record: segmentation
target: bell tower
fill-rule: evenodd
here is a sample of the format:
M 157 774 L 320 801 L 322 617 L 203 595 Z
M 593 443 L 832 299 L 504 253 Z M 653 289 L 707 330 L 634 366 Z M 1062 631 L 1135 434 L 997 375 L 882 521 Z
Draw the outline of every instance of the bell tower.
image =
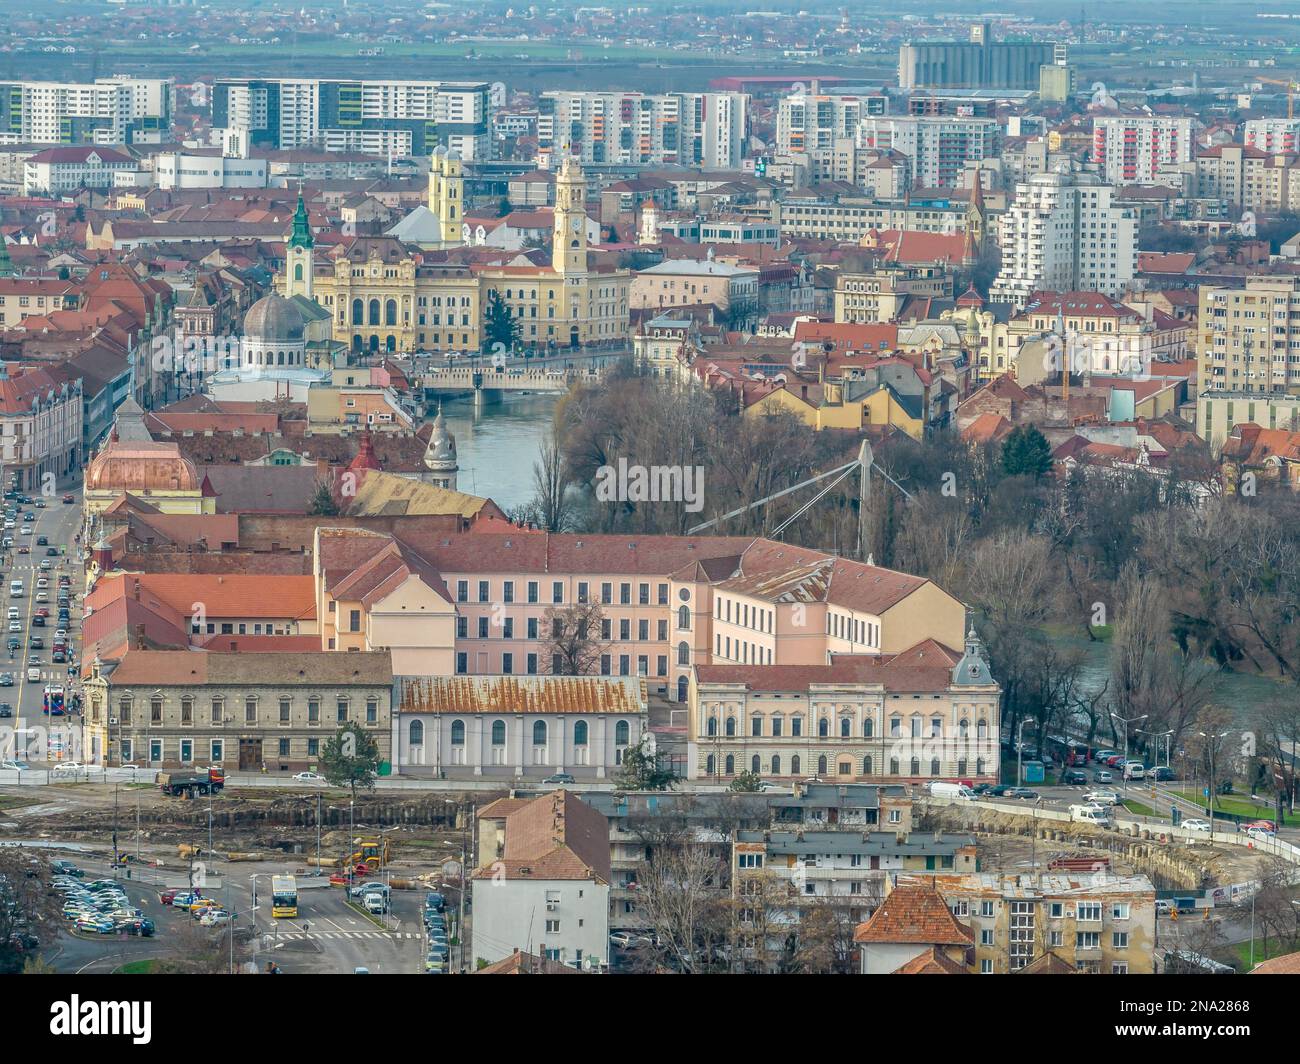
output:
M 461 157 L 455 150 L 448 150 L 440 145 L 432 153 L 428 195 L 428 208 L 437 218 L 440 224 L 442 248 L 459 247 L 463 242 L 463 190 L 464 182 Z
M 562 275 L 581 274 L 587 272 L 588 252 L 586 231 L 587 217 L 585 206 L 585 178 L 576 159 L 570 156 L 565 159 L 556 181 L 553 241 L 553 269 Z
M 310 225 L 307 210 L 300 190 L 293 219 L 293 228 L 287 244 L 285 292 L 286 299 L 299 294 L 313 300 L 314 237 Z

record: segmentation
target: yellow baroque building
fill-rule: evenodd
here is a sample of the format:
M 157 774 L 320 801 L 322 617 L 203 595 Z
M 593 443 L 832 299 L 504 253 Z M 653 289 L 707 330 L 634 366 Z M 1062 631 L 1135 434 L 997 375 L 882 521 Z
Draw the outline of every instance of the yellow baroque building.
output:
M 519 346 L 562 349 L 597 343 L 629 343 L 628 302 L 631 271 L 593 262 L 586 235 L 585 179 L 576 159 L 567 158 L 557 176 L 551 260 L 548 265 L 534 265 L 520 252 L 509 265 L 476 263 L 464 247 L 463 180 L 460 157 L 439 147 L 432 155 L 428 203 L 406 231 L 420 231 L 418 247 L 393 236 L 357 236 L 317 263 L 310 235 L 295 233 L 289 244 L 285 272 L 278 287 L 286 296 L 303 295 L 314 300 L 331 314 L 334 339 L 356 352 L 482 351 L 484 318 L 493 292 L 519 322 Z

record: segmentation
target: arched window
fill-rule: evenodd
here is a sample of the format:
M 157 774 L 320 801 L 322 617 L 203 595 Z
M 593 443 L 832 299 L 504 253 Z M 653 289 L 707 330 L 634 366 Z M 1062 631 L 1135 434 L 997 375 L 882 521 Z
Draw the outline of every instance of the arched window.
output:
M 615 744 L 618 746 L 625 746 L 629 744 L 630 738 L 630 727 L 628 722 L 624 720 L 620 720 L 616 723 L 615 734 Z
M 729 717 L 726 719 L 725 730 L 725 735 L 728 737 L 734 737 L 736 732 L 736 722 L 734 717 Z
M 709 754 L 706 759 L 706 774 L 710 776 L 715 775 L 716 763 L 715 755 Z
M 920 759 L 915 757 L 910 760 L 909 774 L 912 776 L 920 776 Z
M 390 299 L 385 302 L 385 325 L 394 326 L 397 324 L 397 304 L 395 300 Z
M 863 775 L 871 775 L 873 771 L 873 761 L 872 756 L 868 755 L 863 757 L 862 770 Z
M 689 665 L 689 644 L 684 641 L 678 644 L 677 651 L 677 664 L 681 666 Z
M 303 264 L 300 262 L 296 262 L 294 269 L 294 275 L 295 281 L 303 281 Z
M 506 743 L 506 726 L 504 720 L 495 720 L 492 725 L 491 732 L 491 744 L 494 746 L 504 746 Z
M 734 775 L 734 755 L 727 755 L 725 759 L 725 769 L 724 774 L 728 776 Z
M 771 773 L 774 775 L 779 775 L 781 771 L 781 760 L 779 755 L 773 755 L 771 759 Z
M 420 746 L 423 742 L 424 727 L 423 722 L 417 719 L 411 721 L 409 729 L 409 744 L 413 746 Z
M 677 627 L 681 630 L 690 630 L 690 610 L 688 606 L 683 605 L 678 608 L 678 620 Z
M 751 760 L 751 772 L 757 775 L 761 772 L 761 761 L 759 755 L 755 754 Z
M 874 728 L 873 718 L 868 717 L 863 720 L 863 738 L 873 738 Z
M 983 758 L 977 758 L 976 767 L 976 775 L 981 776 L 985 775 L 985 762 Z
M 899 762 L 897 758 L 891 758 L 889 762 L 889 774 L 895 776 L 899 775 Z
M 819 737 L 827 737 L 829 734 L 829 719 L 822 717 L 818 723 L 818 733 Z
M 368 309 L 368 324 L 376 326 L 380 324 L 380 301 L 377 299 L 370 299 Z
M 687 678 L 683 676 L 678 678 L 677 687 L 677 702 L 686 702 L 688 695 L 688 683 Z
M 819 776 L 825 775 L 827 772 L 827 757 L 824 755 L 818 757 L 818 763 L 817 772 Z
M 451 727 L 451 744 L 457 746 L 465 745 L 465 723 L 461 720 L 453 720 Z
M 840 736 L 846 738 L 851 737 L 851 722 L 849 718 L 841 718 L 840 723 Z
M 977 727 L 976 731 L 978 740 L 984 740 L 987 736 L 987 722 L 982 719 L 977 722 Z
M 575 746 L 583 746 L 588 745 L 588 726 L 587 722 L 583 720 L 578 720 L 574 726 L 574 736 L 573 741 Z
M 712 737 L 717 736 L 717 720 L 714 716 L 707 719 L 707 727 L 706 732 L 707 736 Z
M 532 741 L 534 746 L 545 746 L 547 741 L 547 726 L 545 721 L 538 720 L 533 724 Z
M 352 324 L 359 325 L 364 323 L 364 304 L 362 299 L 358 298 L 353 300 L 352 305 Z
M 969 722 L 964 718 L 959 721 L 959 738 L 964 739 L 968 738 L 969 726 Z
M 941 771 L 939 759 L 931 759 L 930 766 L 930 776 L 939 776 Z
M 801 760 L 799 755 L 793 755 L 791 763 L 791 771 L 793 775 L 798 775 L 800 771 Z

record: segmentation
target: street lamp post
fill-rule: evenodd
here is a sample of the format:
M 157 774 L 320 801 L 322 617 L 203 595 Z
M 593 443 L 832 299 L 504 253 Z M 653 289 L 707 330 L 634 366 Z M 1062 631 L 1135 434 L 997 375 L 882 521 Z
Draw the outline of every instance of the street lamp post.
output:
M 1128 779 L 1127 766 L 1129 758 L 1128 729 L 1129 724 L 1146 719 L 1150 715 L 1144 714 L 1131 718 L 1120 717 L 1112 712 L 1111 715 L 1112 719 L 1120 721 L 1124 726 L 1124 761 L 1121 767 L 1121 783 L 1123 788 L 1126 792 Z
M 1222 733 L 1215 733 L 1199 732 L 1198 734 L 1208 740 L 1209 746 L 1209 766 L 1210 774 L 1209 778 L 1207 811 L 1210 819 L 1211 835 L 1214 830 L 1214 808 L 1216 795 L 1214 758 L 1215 754 L 1215 744 L 1217 740 L 1225 737 L 1231 733 L 1226 731 Z
M 1023 729 L 1026 724 L 1037 722 L 1034 718 L 1024 718 L 1019 723 L 1017 727 L 1017 772 L 1016 787 L 1023 787 Z

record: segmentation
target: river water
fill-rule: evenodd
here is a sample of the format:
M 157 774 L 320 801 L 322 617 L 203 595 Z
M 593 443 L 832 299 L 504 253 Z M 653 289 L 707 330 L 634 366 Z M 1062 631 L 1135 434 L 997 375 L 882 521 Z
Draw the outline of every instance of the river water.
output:
M 458 489 L 467 493 L 490 498 L 504 510 L 530 501 L 534 495 L 533 467 L 538 458 L 540 446 L 549 434 L 557 396 L 536 394 L 507 395 L 499 401 L 476 406 L 473 398 L 458 398 L 445 401 L 442 408 L 445 420 L 456 440 L 459 466 Z

